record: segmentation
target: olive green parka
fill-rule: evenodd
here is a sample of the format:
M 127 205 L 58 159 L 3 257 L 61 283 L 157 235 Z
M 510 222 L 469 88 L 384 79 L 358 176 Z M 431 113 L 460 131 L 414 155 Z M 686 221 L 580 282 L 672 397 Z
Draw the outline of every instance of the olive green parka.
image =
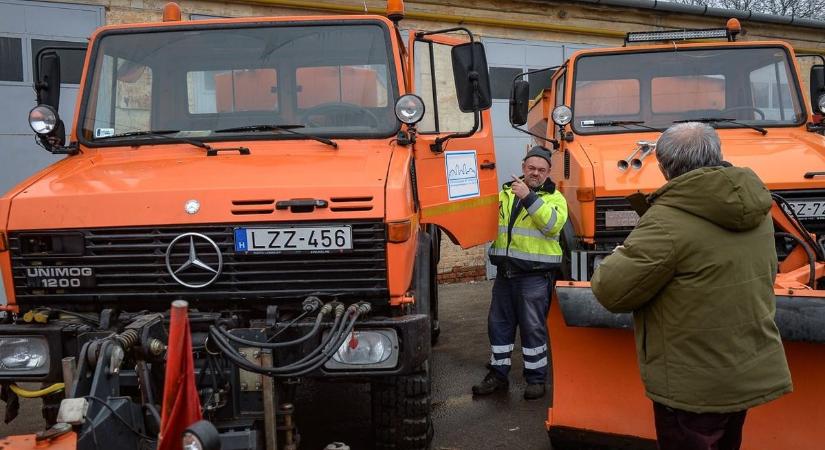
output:
M 772 203 L 769 191 L 749 168 L 713 167 L 694 170 L 671 180 L 648 198 L 650 206 L 623 245 L 603 260 L 592 278 L 593 291 L 599 302 L 612 312 L 633 312 L 638 361 L 647 396 L 656 402 L 675 408 L 698 413 L 713 412 L 720 413 L 740 411 L 772 400 L 792 390 L 792 384 L 779 332 L 774 320 L 775 304 L 773 285 L 777 269 L 773 224 L 769 213 Z

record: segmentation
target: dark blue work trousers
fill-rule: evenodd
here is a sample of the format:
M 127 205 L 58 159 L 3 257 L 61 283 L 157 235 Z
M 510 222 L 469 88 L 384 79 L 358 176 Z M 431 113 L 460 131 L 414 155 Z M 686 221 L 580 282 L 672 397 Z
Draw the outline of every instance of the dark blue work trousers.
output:
M 488 332 L 492 354 L 490 364 L 493 371 L 502 379 L 506 379 L 511 367 L 511 355 L 514 349 L 516 327 L 520 329 L 525 381 L 530 384 L 544 383 L 547 377 L 548 365 L 548 338 L 546 324 L 553 278 L 550 274 L 540 273 L 508 278 L 499 274 L 494 281 L 491 304 L 488 319 Z

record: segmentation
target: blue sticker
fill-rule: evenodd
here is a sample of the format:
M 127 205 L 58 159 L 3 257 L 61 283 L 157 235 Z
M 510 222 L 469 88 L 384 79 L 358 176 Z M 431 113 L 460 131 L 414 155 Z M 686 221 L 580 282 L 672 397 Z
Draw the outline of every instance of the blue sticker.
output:
M 248 252 L 247 234 L 245 228 L 235 228 L 235 252 Z

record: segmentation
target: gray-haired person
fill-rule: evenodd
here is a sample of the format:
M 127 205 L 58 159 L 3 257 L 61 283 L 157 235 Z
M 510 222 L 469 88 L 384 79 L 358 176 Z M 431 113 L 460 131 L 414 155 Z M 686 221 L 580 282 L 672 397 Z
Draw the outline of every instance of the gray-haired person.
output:
M 657 141 L 656 158 L 667 183 L 647 198 L 650 206 L 625 242 L 601 262 L 592 279 L 593 291 L 600 302 L 611 312 L 633 312 L 638 361 L 647 396 L 652 400 L 660 450 L 737 449 L 741 446 L 742 428 L 748 408 L 771 401 L 793 390 L 790 375 L 778 329 L 774 321 L 775 305 L 773 286 L 777 268 L 770 193 L 752 170 L 724 164 L 717 131 L 702 123 L 683 123 L 668 128 Z

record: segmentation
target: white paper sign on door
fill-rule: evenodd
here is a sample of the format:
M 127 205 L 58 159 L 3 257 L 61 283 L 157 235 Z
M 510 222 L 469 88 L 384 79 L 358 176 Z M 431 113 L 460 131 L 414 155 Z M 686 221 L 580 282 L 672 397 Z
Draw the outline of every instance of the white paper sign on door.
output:
M 445 152 L 445 163 L 447 176 L 448 192 L 448 196 L 450 201 L 480 196 L 476 151 L 472 150 L 465 151 L 453 151 Z

